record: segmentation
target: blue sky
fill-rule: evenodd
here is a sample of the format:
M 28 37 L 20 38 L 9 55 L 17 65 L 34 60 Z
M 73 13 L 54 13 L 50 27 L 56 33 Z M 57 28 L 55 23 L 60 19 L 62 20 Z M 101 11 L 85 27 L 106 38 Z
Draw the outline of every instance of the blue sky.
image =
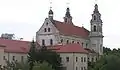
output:
M 48 15 L 49 7 L 50 7 L 49 0 L 0 0 L 0 34 L 5 33 L 14 33 L 16 38 L 21 38 L 21 36 L 25 40 L 31 41 L 33 37 L 35 37 L 37 31 L 39 30 L 45 19 Z M 120 26 L 120 8 L 119 10 L 120 5 L 120 1 L 118 0 L 98 0 L 97 3 L 99 7 L 99 10 L 102 16 L 103 24 L 103 32 L 105 37 L 104 38 L 104 46 L 112 48 L 119 48 L 120 46 Z M 58 20 L 63 21 L 63 17 L 64 17 L 67 5 L 65 4 L 69 1 L 70 3 L 69 5 L 72 17 L 73 17 L 73 23 L 78 26 L 82 26 L 82 24 L 83 24 L 85 28 L 90 29 L 90 23 L 91 15 L 93 11 L 95 2 L 95 0 L 50 0 L 52 1 L 52 8 L 54 12 L 54 19 Z

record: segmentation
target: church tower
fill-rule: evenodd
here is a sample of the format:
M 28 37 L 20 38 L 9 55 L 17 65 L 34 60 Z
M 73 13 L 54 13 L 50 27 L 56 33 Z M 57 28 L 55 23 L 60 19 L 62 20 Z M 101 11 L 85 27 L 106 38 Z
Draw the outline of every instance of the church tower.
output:
M 52 22 L 53 18 L 53 12 L 51 8 L 50 9 L 48 13 L 48 17 Z
M 72 21 L 72 17 L 70 13 L 70 9 L 68 8 L 67 7 L 66 12 L 64 19 L 64 22 L 68 24 L 73 24 Z
M 101 19 L 101 14 L 99 13 L 98 6 L 99 5 L 95 4 L 94 9 L 92 16 L 91 23 L 90 21 L 91 25 L 91 31 L 89 37 L 90 35 L 90 41 L 91 45 L 90 43 L 90 49 L 94 50 L 96 52 L 100 55 L 104 54 L 103 53 L 103 36 L 102 27 L 102 23 L 103 23 Z

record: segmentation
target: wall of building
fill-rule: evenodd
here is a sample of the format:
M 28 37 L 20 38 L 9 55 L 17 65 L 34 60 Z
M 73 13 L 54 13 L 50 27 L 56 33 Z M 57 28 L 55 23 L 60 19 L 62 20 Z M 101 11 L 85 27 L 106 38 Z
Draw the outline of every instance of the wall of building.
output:
M 42 44 L 42 40 L 45 40 L 45 45 L 48 46 L 50 45 L 50 39 L 54 40 L 53 41 L 53 45 L 59 44 L 58 43 L 56 36 L 56 34 L 57 36 L 59 32 L 49 19 L 45 19 L 45 21 L 39 30 L 37 31 L 36 36 L 36 40 L 41 46 Z M 51 31 L 48 30 L 49 28 L 50 30 Z M 45 30 L 46 30 L 46 31 L 45 32 Z
M 7 53 L 3 51 L 5 50 L 0 48 L 0 65 L 5 66 L 6 64 L 6 60 L 11 61 L 9 62 L 13 61 L 13 57 L 15 61 L 16 60 L 19 62 L 28 60 L 27 59 L 27 54 L 25 53 Z
M 3 61 L 4 51 L 4 47 L 0 47 L 0 65 L 4 65 L 6 63 Z
M 82 67 L 83 69 L 84 70 L 86 69 L 87 70 L 87 63 L 88 65 L 87 58 L 87 54 L 79 53 L 60 53 L 61 60 L 64 67 L 66 67 L 66 70 L 81 70 Z M 67 59 L 69 56 L 69 61 L 67 61 Z
M 70 36 L 60 35 L 59 41 L 60 43 L 63 38 L 63 42 L 61 43 L 66 44 L 68 39 L 69 41 L 69 43 L 73 43 L 74 40 L 74 43 L 79 43 L 80 44 L 85 48 L 89 48 L 90 44 L 90 43 L 89 39 L 87 39 L 80 37 L 74 36 Z M 82 45 L 82 43 L 83 43 L 83 44 Z

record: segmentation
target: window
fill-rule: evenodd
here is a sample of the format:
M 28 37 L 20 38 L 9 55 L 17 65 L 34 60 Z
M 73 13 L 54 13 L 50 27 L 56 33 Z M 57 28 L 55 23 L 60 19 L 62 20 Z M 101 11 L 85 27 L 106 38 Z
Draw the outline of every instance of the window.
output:
M 71 42 L 74 43 L 74 41 Z
M 83 62 L 83 57 L 81 57 L 81 62 Z
M 83 70 L 83 67 L 81 67 L 81 70 Z
M 15 56 L 14 55 L 12 59 L 15 60 Z
M 48 23 L 45 24 L 48 25 Z
M 44 32 L 47 32 L 46 28 L 44 28 Z
M 67 40 L 67 45 L 69 42 L 69 40 Z
M 89 62 L 89 58 L 88 56 L 88 60 Z
M 78 70 L 78 67 L 76 67 L 76 70 Z
M 84 62 L 86 62 L 86 58 L 84 56 Z
M 3 60 L 6 60 L 5 56 L 3 56 Z
M 88 46 L 87 42 L 86 44 L 86 48 Z
M 50 32 L 50 28 L 48 28 L 48 32 Z
M 83 45 L 85 43 L 82 43 L 82 47 Z
M 53 45 L 53 41 L 54 40 L 50 39 L 50 45 Z
M 23 63 L 24 58 L 25 57 L 21 56 L 21 60 Z
M 64 21 L 67 22 L 67 18 L 65 18 Z
M 43 47 L 45 44 L 45 40 L 43 38 L 42 43 Z
M 86 70 L 86 67 L 84 67 L 84 70 Z
M 62 57 L 60 57 L 60 63 L 62 61 Z
M 98 31 L 97 30 L 95 25 L 93 28 L 94 28 L 94 32 Z
M 94 16 L 94 20 L 96 20 L 96 16 Z
M 78 61 L 78 57 L 76 57 L 76 63 Z
M 66 57 L 66 62 L 69 62 L 69 57 Z
M 100 50 L 102 53 L 102 43 L 100 46 Z
M 92 58 L 92 63 L 94 60 L 94 58 Z
M 63 39 L 61 39 L 61 44 L 63 41 Z

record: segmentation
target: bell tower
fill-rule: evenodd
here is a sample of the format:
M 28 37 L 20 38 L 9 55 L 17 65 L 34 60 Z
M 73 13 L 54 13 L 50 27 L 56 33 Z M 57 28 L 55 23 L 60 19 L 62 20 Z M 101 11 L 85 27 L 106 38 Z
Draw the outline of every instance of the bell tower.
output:
M 64 18 L 64 22 L 68 24 L 73 24 L 72 21 L 72 15 L 71 17 L 69 6 L 66 10 L 66 13 Z
M 90 49 L 91 49 L 98 53 L 100 55 L 104 54 L 103 53 L 103 36 L 102 27 L 102 23 L 103 23 L 101 19 L 101 14 L 99 13 L 98 6 L 99 5 L 95 4 L 94 9 L 92 16 L 92 18 L 90 22 L 91 24 L 91 31 L 89 36 L 90 38 L 90 44 L 91 42 Z

